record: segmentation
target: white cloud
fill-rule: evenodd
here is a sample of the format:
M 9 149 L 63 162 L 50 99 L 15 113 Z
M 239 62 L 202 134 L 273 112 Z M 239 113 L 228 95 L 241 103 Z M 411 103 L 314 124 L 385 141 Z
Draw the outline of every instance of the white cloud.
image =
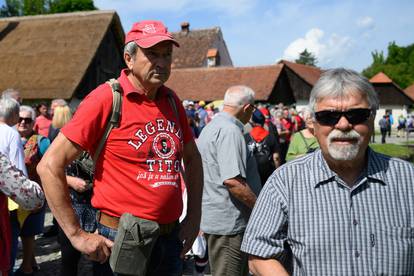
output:
M 299 57 L 299 53 L 306 49 L 316 56 L 318 61 L 318 65 L 323 66 L 333 66 L 341 64 L 344 58 L 352 46 L 352 41 L 349 37 L 345 36 L 340 36 L 334 33 L 332 33 L 326 40 L 324 32 L 318 28 L 311 28 L 306 34 L 304 38 L 299 38 L 293 41 L 285 50 L 283 56 L 284 59 L 293 60 L 297 59 Z
M 358 27 L 365 28 L 369 29 L 374 27 L 374 21 L 372 17 L 366 16 L 357 19 L 356 23 Z

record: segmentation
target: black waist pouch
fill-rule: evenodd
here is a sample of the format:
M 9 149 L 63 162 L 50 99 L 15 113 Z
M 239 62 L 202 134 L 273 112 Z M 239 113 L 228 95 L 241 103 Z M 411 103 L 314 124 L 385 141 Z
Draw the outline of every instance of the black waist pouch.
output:
M 112 269 L 115 273 L 130 275 L 145 276 L 149 259 L 150 259 L 153 247 L 159 236 L 160 230 L 158 223 L 156 222 L 136 217 L 129 213 L 124 213 L 120 219 L 117 233 L 112 250 L 109 262 Z

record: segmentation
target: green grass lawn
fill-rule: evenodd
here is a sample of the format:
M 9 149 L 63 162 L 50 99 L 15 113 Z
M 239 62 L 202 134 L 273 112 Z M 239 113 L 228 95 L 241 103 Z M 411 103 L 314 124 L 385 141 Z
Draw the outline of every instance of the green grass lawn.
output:
M 409 141 L 404 141 L 400 142 L 401 144 L 408 145 L 414 145 L 414 140 L 407 140 Z
M 397 157 L 406 160 L 413 160 L 414 154 L 414 149 L 405 145 L 387 144 L 370 144 L 370 147 L 377 152 L 394 157 Z

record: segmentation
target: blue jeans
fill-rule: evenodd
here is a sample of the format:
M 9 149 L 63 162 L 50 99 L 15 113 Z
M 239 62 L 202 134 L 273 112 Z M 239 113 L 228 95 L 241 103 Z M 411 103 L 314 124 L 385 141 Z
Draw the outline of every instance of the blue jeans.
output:
M 160 236 L 156 242 L 153 249 L 148 266 L 146 276 L 182 276 L 183 263 L 180 257 L 180 255 L 182 248 L 182 244 L 178 237 L 179 229 L 179 225 L 169 234 Z M 98 223 L 98 228 L 99 234 L 113 241 L 117 235 L 117 230 L 110 228 Z M 108 262 L 102 264 L 97 263 L 97 275 L 102 276 L 111 276 L 116 275 L 120 276 L 122 275 L 113 273 Z

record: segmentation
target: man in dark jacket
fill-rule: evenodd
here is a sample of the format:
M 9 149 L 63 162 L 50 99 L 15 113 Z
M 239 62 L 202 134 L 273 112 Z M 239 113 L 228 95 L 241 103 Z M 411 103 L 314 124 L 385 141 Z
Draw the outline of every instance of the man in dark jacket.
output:
M 264 115 L 259 110 L 255 110 L 252 116 L 251 123 L 253 127 L 249 133 L 245 134 L 246 143 L 250 151 L 252 151 L 256 159 L 256 161 L 261 180 L 262 186 L 264 185 L 267 179 L 280 164 L 279 145 L 278 140 L 273 132 L 265 129 L 264 127 L 265 119 Z

